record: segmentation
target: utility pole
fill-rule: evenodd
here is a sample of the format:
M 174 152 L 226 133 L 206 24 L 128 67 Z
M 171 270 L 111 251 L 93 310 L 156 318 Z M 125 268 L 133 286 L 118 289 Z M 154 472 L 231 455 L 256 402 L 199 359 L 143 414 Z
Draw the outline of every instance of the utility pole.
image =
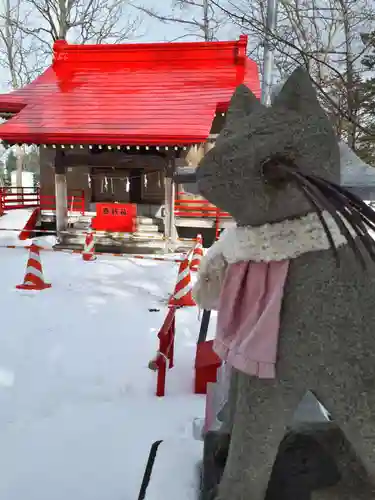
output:
M 23 174 L 24 152 L 24 147 L 20 145 L 16 145 L 16 180 L 15 178 L 16 185 L 16 191 L 20 194 L 22 199 L 23 189 Z
M 202 4 L 203 10 L 203 17 L 204 33 L 204 37 L 205 41 L 211 41 L 211 32 L 210 28 L 209 11 L 209 0 L 203 0 L 203 6 Z
M 269 106 L 271 102 L 271 94 L 273 79 L 274 55 L 274 49 L 271 42 L 272 38 L 277 26 L 277 14 L 278 0 L 268 0 L 267 7 L 266 29 L 264 43 L 263 71 L 262 88 L 261 100 L 262 104 Z

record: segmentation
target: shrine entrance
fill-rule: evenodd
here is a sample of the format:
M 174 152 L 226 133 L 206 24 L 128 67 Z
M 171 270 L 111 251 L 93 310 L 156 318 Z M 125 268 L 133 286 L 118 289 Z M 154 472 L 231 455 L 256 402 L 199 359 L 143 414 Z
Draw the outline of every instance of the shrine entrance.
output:
M 109 202 L 116 202 L 129 203 L 131 198 L 131 187 L 129 178 L 130 176 L 130 170 L 121 168 L 107 168 L 93 167 L 90 174 L 92 184 L 91 189 L 92 197 L 91 201 L 94 203 Z
M 164 178 L 164 169 L 141 168 L 105 167 L 91 167 L 90 171 L 91 193 L 91 203 L 111 202 L 145 204 L 163 204 L 165 201 Z

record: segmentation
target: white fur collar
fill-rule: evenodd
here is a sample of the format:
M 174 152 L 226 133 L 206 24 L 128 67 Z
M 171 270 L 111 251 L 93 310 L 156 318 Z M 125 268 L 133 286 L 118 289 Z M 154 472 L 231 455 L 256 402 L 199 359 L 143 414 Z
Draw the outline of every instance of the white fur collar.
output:
M 219 239 L 206 254 L 208 259 L 220 253 L 229 264 L 245 260 L 258 261 L 278 261 L 286 259 L 292 259 L 311 251 L 325 250 L 330 248 L 324 229 L 316 213 L 311 213 L 301 218 L 273 224 L 268 224 L 258 227 L 233 227 L 224 231 Z M 326 221 L 337 248 L 347 243 L 346 238 L 342 235 L 333 218 L 328 212 L 323 212 L 323 216 Z

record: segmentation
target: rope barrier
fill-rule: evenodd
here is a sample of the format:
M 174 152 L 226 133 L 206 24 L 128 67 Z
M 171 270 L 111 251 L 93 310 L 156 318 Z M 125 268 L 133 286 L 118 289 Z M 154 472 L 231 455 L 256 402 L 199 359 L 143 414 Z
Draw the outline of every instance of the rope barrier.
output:
M 135 233 L 125 232 L 100 231 L 92 229 L 91 232 L 100 236 L 124 237 L 124 239 L 137 241 L 139 239 L 147 239 L 166 240 L 170 240 L 170 238 L 157 234 L 154 236 L 146 233 L 147 237 L 142 237 L 142 231 L 136 236 L 133 234 Z M 47 230 L 35 228 L 33 229 L 28 229 L 27 232 L 30 233 L 39 233 L 49 235 L 57 235 L 57 230 Z M 59 234 L 67 235 L 76 236 L 82 235 L 83 236 L 87 234 L 89 228 L 85 231 L 59 231 Z M 24 228 L 0 228 L 0 231 L 19 232 L 23 231 Z M 175 238 L 175 240 L 180 241 L 184 241 L 194 243 L 196 239 L 194 238 Z
M 39 232 L 53 235 L 56 234 L 56 231 L 50 230 L 41 230 L 37 229 L 33 228 L 35 229 L 28 229 L 27 231 L 31 233 L 34 232 Z M 24 228 L 0 228 L 0 232 L 1 231 L 20 232 L 24 230 Z M 66 233 L 68 233 L 67 231 Z
M 151 260 L 177 263 L 181 263 L 185 259 L 177 258 L 173 258 L 166 256 L 155 256 L 121 253 L 95 252 L 95 255 L 106 256 L 121 257 L 131 259 Z M 83 250 L 78 250 L 64 249 L 44 247 L 37 245 L 40 250 L 44 251 L 59 252 L 71 254 L 82 254 Z M 20 249 L 29 250 L 30 245 L 25 246 L 19 245 L 0 245 L 0 248 L 9 249 Z

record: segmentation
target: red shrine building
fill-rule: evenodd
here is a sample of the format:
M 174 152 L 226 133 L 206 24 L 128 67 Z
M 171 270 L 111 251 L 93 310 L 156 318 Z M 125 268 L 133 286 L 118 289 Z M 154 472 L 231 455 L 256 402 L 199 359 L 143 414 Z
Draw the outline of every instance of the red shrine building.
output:
M 6 144 L 37 144 L 40 149 L 40 203 L 42 211 L 53 213 L 57 232 L 63 235 L 70 224 L 69 216 L 78 211 L 94 222 L 104 214 L 122 216 L 130 205 L 136 213 L 138 221 L 157 226 L 163 237 L 172 238 L 184 228 L 194 228 L 195 232 L 205 228 L 221 228 L 229 221 L 228 217 L 201 198 L 183 193 L 183 187 L 172 180 L 176 168 L 186 167 L 195 168 L 204 154 L 212 147 L 225 119 L 225 114 L 231 97 L 237 85 L 244 83 L 259 97 L 260 89 L 257 64 L 246 56 L 247 37 L 243 35 L 237 41 L 160 43 L 105 45 L 73 45 L 61 40 L 54 43 L 52 64 L 35 80 L 24 88 L 0 96 L 0 116 L 7 119 L 0 127 L 0 139 Z M 106 232 L 114 230 L 109 220 L 102 217 L 110 226 L 97 228 Z

